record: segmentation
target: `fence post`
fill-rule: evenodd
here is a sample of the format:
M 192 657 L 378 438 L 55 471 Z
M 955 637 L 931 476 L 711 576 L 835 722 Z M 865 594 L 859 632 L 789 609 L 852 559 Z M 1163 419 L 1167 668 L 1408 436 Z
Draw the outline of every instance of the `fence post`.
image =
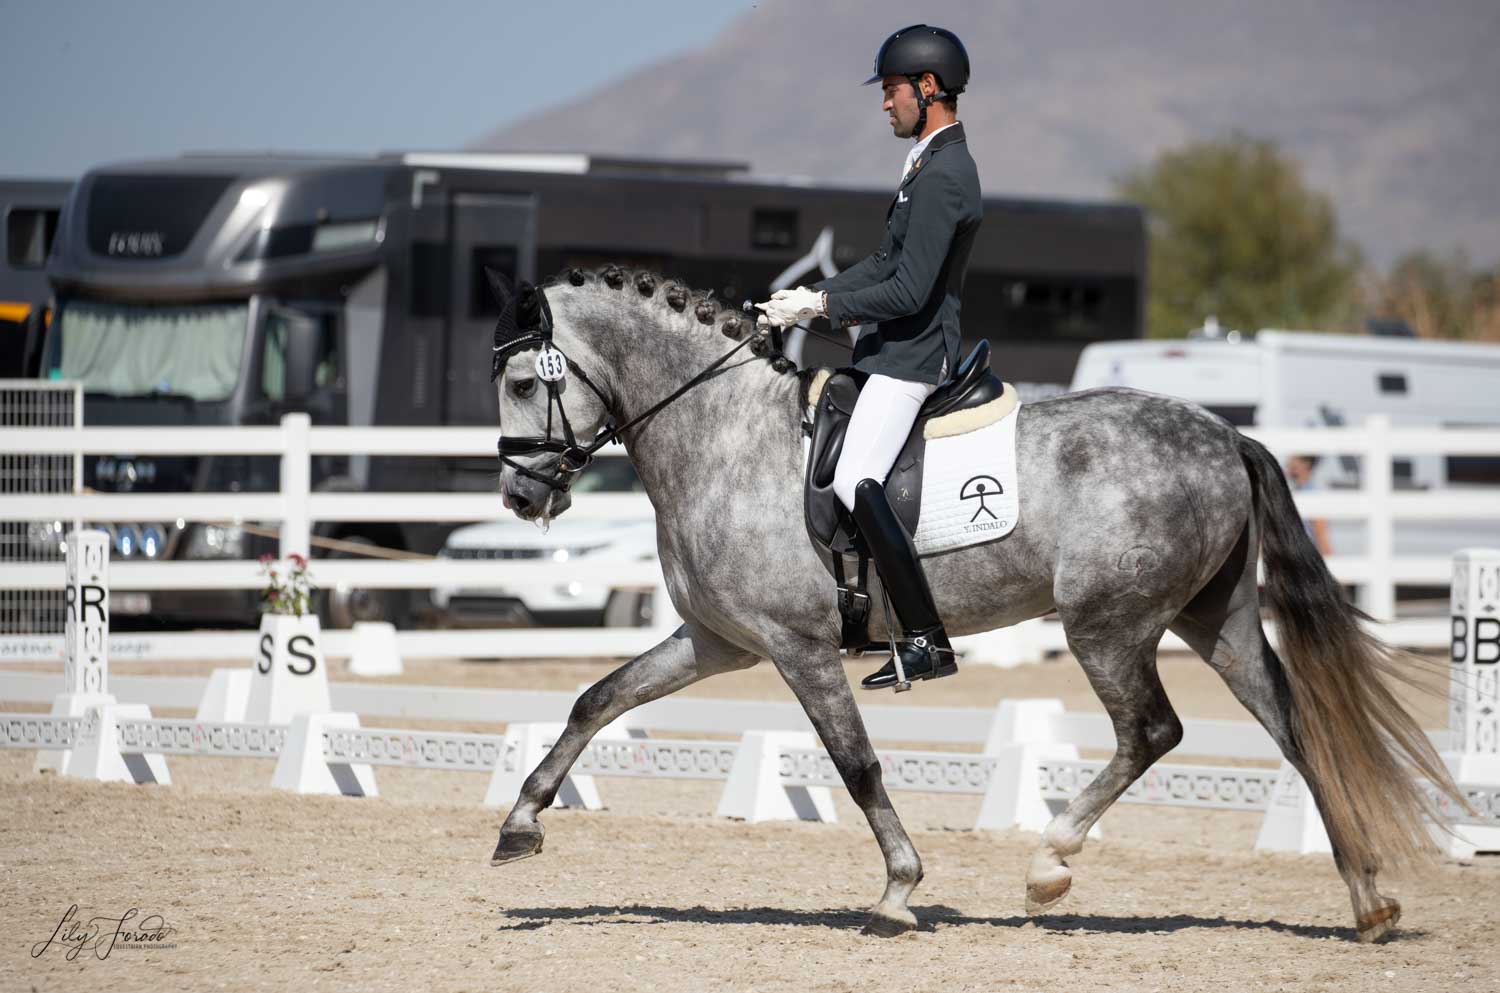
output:
M 84 460 L 83 439 L 82 432 L 85 426 L 84 419 L 84 394 L 81 382 L 74 382 L 73 387 L 73 425 L 75 429 L 75 446 L 72 452 L 72 493 L 83 494 Z M 72 526 L 73 531 L 83 531 L 84 522 L 80 516 L 73 519 Z
M 308 558 L 310 551 L 310 417 L 305 413 L 290 413 L 282 416 L 283 452 L 281 457 L 280 486 L 283 504 L 283 517 L 280 534 L 280 558 L 285 559 L 294 554 Z
M 1362 589 L 1362 608 L 1377 621 L 1389 621 L 1395 618 L 1395 601 L 1393 519 L 1391 499 L 1393 491 L 1392 454 L 1390 439 L 1391 421 L 1388 415 L 1372 415 L 1363 422 L 1368 443 L 1364 450 L 1363 484 L 1367 503 L 1367 557 L 1371 572 L 1369 580 Z

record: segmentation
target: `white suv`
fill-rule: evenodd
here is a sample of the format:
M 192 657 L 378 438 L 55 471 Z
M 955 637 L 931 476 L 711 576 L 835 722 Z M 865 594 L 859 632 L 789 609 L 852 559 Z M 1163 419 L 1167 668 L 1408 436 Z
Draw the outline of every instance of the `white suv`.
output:
M 435 587 L 431 599 L 441 619 L 450 626 L 477 627 L 540 624 L 544 626 L 645 626 L 651 622 L 651 593 L 614 589 L 579 578 L 560 585 L 506 585 L 503 561 L 537 561 L 607 563 L 657 560 L 655 518 L 604 521 L 563 517 L 554 521 L 545 533 L 532 523 L 512 517 L 466 526 L 452 532 L 437 555 L 441 558 L 496 561 L 497 584 L 480 588 Z M 611 457 L 597 459 L 572 487 L 575 499 L 591 492 L 643 492 L 643 488 L 628 459 Z

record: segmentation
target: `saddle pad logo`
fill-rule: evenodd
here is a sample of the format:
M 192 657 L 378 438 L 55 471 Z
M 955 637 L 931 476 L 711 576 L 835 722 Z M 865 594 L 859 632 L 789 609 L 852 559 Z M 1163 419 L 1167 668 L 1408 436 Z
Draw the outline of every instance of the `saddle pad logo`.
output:
M 959 495 L 960 500 L 977 501 L 978 506 L 970 520 L 971 524 L 978 520 L 981 515 L 987 515 L 988 519 L 997 521 L 1001 519 L 989 507 L 986 501 L 1004 493 L 1001 483 L 992 476 L 980 475 L 969 478 L 960 488 Z
M 914 541 L 920 554 L 926 555 L 1003 538 L 1016 527 L 1020 511 L 1015 435 L 1019 405 L 1001 420 L 961 435 L 928 440 L 923 460 L 922 502 Z

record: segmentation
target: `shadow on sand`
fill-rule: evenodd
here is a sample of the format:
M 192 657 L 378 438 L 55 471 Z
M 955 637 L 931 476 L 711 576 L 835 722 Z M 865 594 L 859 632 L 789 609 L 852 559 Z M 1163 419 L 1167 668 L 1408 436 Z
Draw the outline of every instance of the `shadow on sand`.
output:
M 858 931 L 869 916 L 867 910 L 847 908 L 809 910 L 763 907 L 726 908 L 680 907 L 633 904 L 617 906 L 511 908 L 500 911 L 505 920 L 498 929 L 502 931 L 536 930 L 561 921 L 593 926 L 687 923 L 691 924 L 792 926 Z M 1091 915 L 1060 915 L 992 917 L 968 916 L 946 905 L 913 906 L 919 921 L 918 932 L 934 932 L 942 928 L 969 926 L 1018 929 L 1028 924 L 1057 933 L 1164 934 L 1198 929 L 1271 931 L 1309 939 L 1333 939 L 1355 941 L 1354 928 L 1291 924 L 1273 920 L 1252 920 L 1187 915 L 1114 917 Z M 1408 938 L 1420 937 L 1424 932 L 1410 929 L 1398 932 Z

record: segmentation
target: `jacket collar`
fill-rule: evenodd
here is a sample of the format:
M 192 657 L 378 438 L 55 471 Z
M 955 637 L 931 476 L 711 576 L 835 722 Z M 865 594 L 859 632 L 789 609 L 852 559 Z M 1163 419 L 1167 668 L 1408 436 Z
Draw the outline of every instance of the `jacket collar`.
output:
M 966 141 L 962 122 L 956 122 L 933 136 L 930 143 L 908 172 L 898 188 L 898 191 L 912 182 L 918 175 L 923 167 L 939 150 L 948 145 Z

